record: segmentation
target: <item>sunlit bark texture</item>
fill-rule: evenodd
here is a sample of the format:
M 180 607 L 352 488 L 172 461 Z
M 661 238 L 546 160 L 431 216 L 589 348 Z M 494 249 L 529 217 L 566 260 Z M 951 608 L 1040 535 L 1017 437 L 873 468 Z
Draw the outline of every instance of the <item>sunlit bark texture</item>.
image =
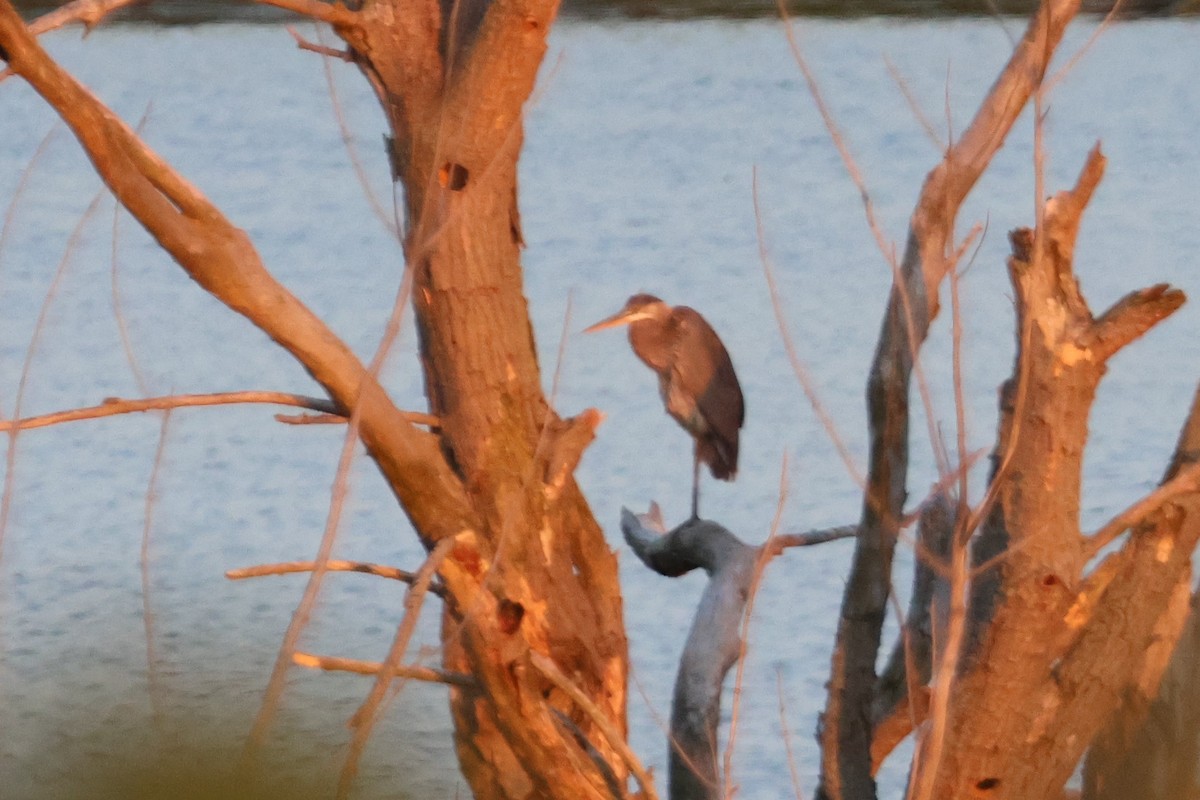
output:
M 958 209 L 986 168 L 1040 82 L 1067 25 L 1078 11 L 1079 0 L 1046 0 L 1030 21 L 1027 30 L 967 129 L 928 176 L 911 220 L 908 241 L 889 300 L 868 382 L 867 395 L 870 431 L 870 469 L 862 510 L 858 540 L 845 592 L 831 671 L 829 695 L 820 733 L 822 760 L 819 796 L 851 799 L 874 797 L 875 786 L 872 774 L 873 707 L 877 687 L 876 662 L 891 583 L 892 564 L 899 527 L 906 511 L 909 431 L 909 396 L 914 359 L 938 310 L 938 288 L 951 265 L 952 237 Z
M 433 0 L 366 0 L 360 3 L 274 2 L 331 23 L 376 91 L 391 126 L 393 176 L 404 185 L 405 245 L 430 411 L 439 421 L 433 430 L 420 429 L 395 407 L 370 372 L 330 330 L 269 274 L 247 236 L 140 141 L 134 133 L 44 54 L 6 0 L 0 3 L 0 56 L 62 115 L 117 198 L 200 285 L 257 325 L 301 362 L 339 408 L 352 413 L 360 435 L 428 549 L 450 536 L 456 543 L 439 569 L 447 592 L 443 622 L 445 668 L 474 676 L 476 688 L 450 690 L 459 760 L 477 798 L 610 797 L 629 771 L 610 738 L 624 736 L 627 656 L 615 560 L 570 474 L 600 417 L 591 413 L 560 421 L 544 399 L 521 277 L 516 163 L 522 144 L 522 114 L 545 50 L 557 3 L 540 0 L 506 0 L 456 9 Z M 590 702 L 588 712 L 530 664 L 531 651 L 548 657 Z
M 1088 538 L 1079 528 L 1080 477 L 1091 403 L 1111 357 L 1182 305 L 1183 293 L 1161 285 L 1133 292 L 1100 316 L 1092 314 L 1074 276 L 1074 245 L 1082 215 L 1104 172 L 1099 147 L 1089 154 L 1076 186 L 1049 199 L 1035 229 L 1014 231 L 1009 265 L 1017 312 L 1018 359 L 1002 397 L 1001 420 L 986 508 L 959 507 L 952 520 L 921 534 L 919 556 L 943 575 L 937 580 L 919 570 L 915 598 L 935 607 L 910 611 L 909 640 L 880 680 L 875 673 L 897 534 L 906 514 L 909 382 L 915 357 L 938 307 L 938 287 L 954 262 L 955 243 L 950 238 L 957 209 L 1042 81 L 1052 54 L 1079 5 L 1071 0 L 1045 1 L 970 126 L 927 179 L 911 223 L 909 243 L 890 298 L 868 387 L 871 434 L 871 467 L 852 569 L 847 583 L 821 734 L 823 776 L 817 796 L 853 800 L 876 796 L 872 771 L 909 729 L 917 729 L 917 749 L 909 791 L 910 797 L 1058 798 L 1091 742 L 1132 690 L 1152 697 L 1185 619 L 1193 550 L 1200 535 L 1196 467 L 1187 465 L 1197 439 L 1194 411 L 1162 488 Z M 939 597 L 949 547 L 952 565 L 976 529 L 974 572 L 951 573 L 950 597 L 970 598 L 969 610 Z M 933 651 L 918 634 L 930 618 L 944 630 Z M 1125 545 L 1097 565 L 1092 563 L 1099 551 L 1128 529 Z

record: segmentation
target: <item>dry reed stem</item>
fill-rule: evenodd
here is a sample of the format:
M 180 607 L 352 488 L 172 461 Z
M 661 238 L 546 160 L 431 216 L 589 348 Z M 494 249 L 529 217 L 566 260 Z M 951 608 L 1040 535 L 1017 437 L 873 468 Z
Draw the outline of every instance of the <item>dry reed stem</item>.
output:
M 398 242 L 402 242 L 402 234 L 397 221 L 395 197 L 393 195 L 393 213 L 389 214 L 384 207 L 382 202 L 372 187 L 344 112 L 344 107 L 332 69 L 331 58 L 335 57 L 346 61 L 345 53 L 339 53 L 331 48 L 325 48 L 328 52 L 323 52 L 322 66 L 327 86 L 327 91 L 339 133 L 356 178 L 372 212 L 392 237 Z M 317 31 L 318 40 L 324 48 L 324 38 L 318 26 Z M 293 32 L 293 36 L 300 42 L 298 35 Z
M 775 512 L 766 542 L 759 548 L 742 614 L 740 639 L 731 706 L 731 715 L 723 761 L 724 797 L 731 798 L 735 795 L 732 774 L 732 759 L 736 741 L 741 708 L 741 698 L 748 645 L 750 623 L 757 594 L 764 576 L 766 567 L 778 551 L 772 546 L 778 534 L 788 493 L 788 456 L 785 449 L 781 460 L 778 496 Z
M 3 224 L 0 228 L 0 255 L 1 257 L 16 216 L 16 211 L 35 168 L 47 150 L 61 123 L 56 123 L 41 139 L 30 159 L 22 170 L 12 196 L 6 209 Z M 2 555 L 5 535 L 10 517 L 15 484 L 15 455 L 17 440 L 17 431 L 10 431 L 5 460 L 5 474 L 2 493 L 0 497 L 0 555 Z
M 893 62 L 885 56 L 884 61 L 888 74 L 901 92 L 912 114 L 935 147 L 939 154 L 944 153 L 948 145 L 940 139 L 932 123 L 925 114 L 907 81 Z
M 163 413 L 159 435 L 151 471 L 147 484 L 144 503 L 144 517 L 139 560 L 141 582 L 148 690 L 155 731 L 161 735 L 166 717 L 166 706 L 157 665 L 154 616 L 153 612 L 150 555 L 151 534 L 153 529 L 155 507 L 157 502 L 158 482 L 165 452 L 171 414 L 169 409 Z
M 330 572 L 352 572 L 372 575 L 411 584 L 416 580 L 416 574 L 399 568 L 369 563 L 343 560 L 329 560 L 324 567 Z M 314 561 L 293 561 L 227 570 L 224 576 L 230 580 L 240 580 L 259 577 L 312 572 L 315 567 Z M 446 588 L 439 583 L 433 582 L 428 586 L 428 591 L 442 598 L 446 597 Z
M 311 618 L 337 535 L 348 487 L 351 464 L 355 458 L 360 412 L 357 406 L 352 412 L 343 442 L 331 491 L 331 498 L 325 526 L 316 556 L 303 593 L 285 632 L 256 716 L 243 748 L 238 767 L 239 774 L 248 775 L 265 740 L 267 732 L 282 701 L 287 672 L 292 662 L 300 637 Z
M 349 797 L 360 759 L 378 719 L 381 706 L 392 685 L 396 669 L 401 665 L 420 616 L 427 590 L 439 566 L 458 542 L 449 536 L 438 543 L 418 570 L 404 600 L 404 613 L 388 653 L 370 691 L 351 719 L 349 725 L 354 732 L 339 776 L 337 794 L 339 800 Z
M 798 800 L 804 796 L 803 788 L 801 782 L 795 757 L 793 752 L 790 727 L 787 720 L 786 707 L 783 688 L 782 672 L 781 668 L 776 667 L 776 678 L 779 718 L 782 738 L 785 750 L 794 797 Z
M 646 800 L 657 800 L 657 794 L 651 773 L 644 767 L 619 730 L 596 704 L 566 676 L 552 659 L 540 653 L 530 650 L 529 655 L 530 663 L 547 679 L 571 698 L 576 704 L 596 725 L 614 751 L 620 755 L 642 789 L 642 797 Z
M 756 233 L 760 262 L 763 268 L 778 328 L 793 372 L 799 381 L 805 395 L 838 453 L 849 475 L 861 489 L 865 488 L 865 479 L 862 472 L 837 428 L 832 416 L 822 402 L 810 372 L 799 355 L 788 326 L 788 322 L 775 274 L 775 269 L 768 249 L 759 199 L 757 171 L 756 165 L 752 170 L 752 202 L 756 225 Z
M 298 651 L 293 654 L 293 663 L 298 666 L 330 672 L 345 672 L 363 675 L 380 675 L 385 669 L 385 665 L 380 663 L 332 656 L 321 656 Z M 392 677 L 434 683 L 439 683 L 469 689 L 478 689 L 478 684 L 471 676 L 454 673 L 431 667 L 407 665 L 395 665 L 387 668 Z
M 784 1 L 777 0 L 777 7 L 784 25 L 785 35 L 794 60 L 800 70 L 832 142 L 837 150 L 848 175 L 859 192 L 868 226 L 885 261 L 890 268 L 894 288 L 899 298 L 904 317 L 904 329 L 910 354 L 912 367 L 929 430 L 929 438 L 941 472 L 950 470 L 936 444 L 938 437 L 930 389 L 919 360 L 920 345 L 912 304 L 897 255 L 894 242 L 888 240 L 875 214 L 874 203 L 864 177 L 831 110 L 825 100 L 818 81 L 803 55 Z M 878 509 L 882 516 L 885 509 Z
M 53 276 L 38 314 L 23 361 L 13 407 L 13 415 L 19 417 L 32 366 L 46 323 L 51 305 L 56 297 L 69 265 L 82 237 L 86 225 L 98 208 L 104 193 L 103 188 L 94 195 L 69 236 L 62 256 Z M 16 457 L 18 429 L 9 429 L 9 446 L 7 451 L 4 495 L 0 503 L 0 546 L 3 541 L 3 533 L 6 528 L 10 512 Z

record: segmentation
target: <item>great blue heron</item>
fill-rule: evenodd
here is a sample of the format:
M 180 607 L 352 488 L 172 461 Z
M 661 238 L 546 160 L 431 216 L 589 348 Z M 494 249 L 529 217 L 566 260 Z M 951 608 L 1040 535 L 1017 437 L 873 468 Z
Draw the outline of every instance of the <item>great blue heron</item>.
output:
M 695 439 L 693 473 L 692 518 L 698 518 L 699 464 L 706 463 L 715 478 L 730 481 L 736 476 L 740 428 L 744 421 L 744 399 L 729 354 L 714 330 L 698 312 L 687 306 L 671 307 L 653 295 L 636 294 L 614 315 L 587 328 L 587 333 L 622 325 L 629 325 L 629 341 L 636 355 L 658 375 L 661 395 L 668 412 Z

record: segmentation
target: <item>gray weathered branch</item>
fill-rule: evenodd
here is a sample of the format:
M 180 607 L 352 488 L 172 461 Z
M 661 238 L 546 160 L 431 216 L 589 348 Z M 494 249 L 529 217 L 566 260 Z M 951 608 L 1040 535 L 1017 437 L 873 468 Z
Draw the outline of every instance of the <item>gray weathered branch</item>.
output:
M 927 685 L 929 681 L 935 638 L 944 634 L 950 593 L 945 566 L 949 563 L 955 527 L 955 511 L 953 503 L 944 493 L 938 493 L 923 507 L 917 530 L 917 558 L 909 606 L 903 627 L 883 672 L 878 679 L 872 710 L 874 729 L 872 747 L 872 775 L 876 772 L 888 754 L 925 718 L 928 707 Z
M 627 541 L 645 564 L 662 575 L 677 576 L 699 567 L 707 571 L 710 581 L 704 590 L 680 660 L 673 694 L 670 737 L 669 790 L 671 800 L 718 800 L 724 796 L 718 758 L 717 728 L 720 716 L 721 689 L 726 674 L 738 658 L 741 643 L 740 628 L 761 550 L 744 543 L 726 529 L 708 520 L 692 520 L 665 534 L 660 521 L 651 514 L 639 516 L 623 508 L 621 528 Z

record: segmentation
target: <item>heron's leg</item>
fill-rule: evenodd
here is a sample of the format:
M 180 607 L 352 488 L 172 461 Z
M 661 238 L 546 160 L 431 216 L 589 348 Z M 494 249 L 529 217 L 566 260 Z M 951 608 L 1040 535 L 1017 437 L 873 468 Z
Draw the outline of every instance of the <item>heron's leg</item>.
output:
M 694 451 L 693 476 L 692 507 L 690 520 L 695 520 L 699 518 L 698 508 L 699 492 L 700 460 L 699 444 L 697 441 Z

